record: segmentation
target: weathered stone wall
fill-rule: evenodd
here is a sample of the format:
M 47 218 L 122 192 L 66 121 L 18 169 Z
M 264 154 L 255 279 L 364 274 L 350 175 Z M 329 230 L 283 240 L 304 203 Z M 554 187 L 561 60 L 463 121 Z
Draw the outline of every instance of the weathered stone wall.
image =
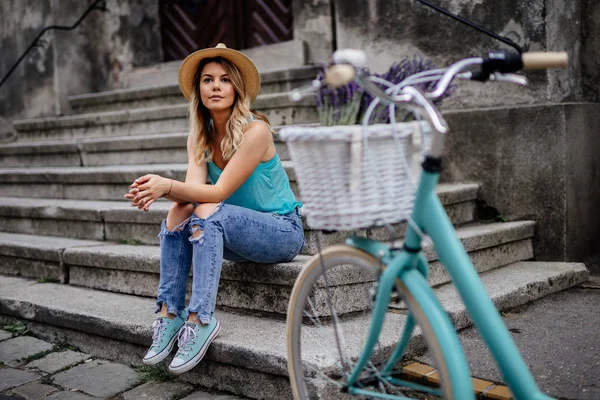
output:
M 316 62 L 329 59 L 335 47 L 335 27 L 333 26 L 332 5 L 331 0 L 294 0 L 292 6 L 293 6 L 294 26 L 294 39 L 304 41 L 307 45 L 307 60 L 310 62 Z
M 597 150 L 600 146 L 600 117 L 600 105 L 596 103 L 563 103 L 530 106 L 498 107 L 493 109 L 445 112 L 445 117 L 456 134 L 450 135 L 446 142 L 446 154 L 442 179 L 452 181 L 475 181 L 481 184 L 480 197 L 510 220 L 533 219 L 537 222 L 534 249 L 537 260 L 585 261 L 598 255 L 598 243 L 600 239 L 600 213 L 597 206 L 597 200 L 600 196 L 600 160 L 597 156 Z
M 586 99 L 593 101 L 600 101 L 600 3 L 596 0 L 581 0 L 582 17 L 581 30 L 582 34 L 581 57 L 581 62 L 583 89 Z
M 32 50 L 30 57 L 22 62 L 20 66 L 0 88 L 0 115 L 8 119 L 17 116 L 24 116 L 28 111 L 36 115 L 52 115 L 58 111 L 56 101 L 56 90 L 54 86 L 54 47 L 50 45 L 45 49 Z M 0 1 L 0 48 L 2 52 L 0 59 L 0 76 L 4 77 L 17 59 L 42 28 L 53 23 L 53 18 L 49 1 L 23 0 Z
M 49 31 L 43 37 L 49 41 L 45 48 L 33 50 L 4 85 L 0 89 L 0 115 L 8 119 L 27 118 L 63 114 L 68 111 L 67 96 L 127 86 L 125 80 L 133 66 L 153 64 L 162 60 L 158 15 L 158 2 L 154 0 L 107 0 L 107 12 L 94 11 L 73 31 Z M 73 25 L 92 1 L 68 0 L 5 0 L 0 3 L 0 44 L 2 51 L 0 62 L 0 76 L 4 75 L 40 31 L 48 25 Z
M 507 0 L 503 1 L 469 0 L 442 0 L 435 3 L 511 39 L 527 51 L 568 51 L 571 65 L 567 71 L 556 71 L 529 73 L 530 85 L 524 89 L 513 85 L 481 84 L 467 83 L 461 85 L 454 97 L 444 102 L 444 108 L 450 108 L 507 104 L 523 104 L 543 102 L 576 101 L 583 99 L 580 52 L 581 44 L 581 1 L 543 0 Z M 430 59 L 438 66 L 443 66 L 462 58 L 483 55 L 487 50 L 509 47 L 414 1 L 362 0 L 334 0 L 336 13 L 336 36 L 337 48 L 351 47 L 364 49 L 369 57 L 371 69 L 376 72 L 383 72 L 395 61 L 408 57 L 420 56 Z

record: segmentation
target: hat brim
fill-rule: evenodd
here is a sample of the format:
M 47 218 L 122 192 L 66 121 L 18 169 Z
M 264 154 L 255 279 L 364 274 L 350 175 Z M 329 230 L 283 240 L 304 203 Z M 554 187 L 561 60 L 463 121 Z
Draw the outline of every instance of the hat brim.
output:
M 185 98 L 189 101 L 193 90 L 193 82 L 194 76 L 201 61 L 206 58 L 222 57 L 233 63 L 239 69 L 243 79 L 246 92 L 252 103 L 256 98 L 260 89 L 260 76 L 257 67 L 248 56 L 236 50 L 225 48 L 209 48 L 196 51 L 185 58 L 180 66 L 178 76 L 178 81 L 180 89 Z

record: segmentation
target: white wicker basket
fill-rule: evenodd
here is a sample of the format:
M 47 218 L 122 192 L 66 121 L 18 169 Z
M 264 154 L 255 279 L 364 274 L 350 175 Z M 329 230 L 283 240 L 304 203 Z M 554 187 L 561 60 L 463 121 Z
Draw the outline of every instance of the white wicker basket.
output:
M 414 130 L 419 130 L 423 133 L 430 128 L 425 122 L 408 122 L 410 123 L 380 124 L 367 126 L 291 127 L 283 128 L 280 133 L 281 139 L 287 143 L 294 166 L 308 224 L 311 228 L 327 230 L 348 230 L 398 222 L 407 218 L 411 212 L 414 200 L 415 189 L 410 170 L 410 161 L 412 153 L 412 144 L 411 135 Z M 357 156 L 356 148 L 360 150 Z

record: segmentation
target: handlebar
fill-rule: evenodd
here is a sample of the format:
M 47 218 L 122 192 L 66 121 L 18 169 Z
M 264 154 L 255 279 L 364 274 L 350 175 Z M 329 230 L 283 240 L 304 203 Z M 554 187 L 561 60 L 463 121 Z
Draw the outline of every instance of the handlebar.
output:
M 436 99 L 444 94 L 455 77 L 471 67 L 480 66 L 480 70 L 473 72 L 467 76 L 469 79 L 485 81 L 490 79 L 524 84 L 526 82 L 510 74 L 522 70 L 533 70 L 557 68 L 566 68 L 568 64 L 568 56 L 566 52 L 534 52 L 518 54 L 501 51 L 489 52 L 486 58 L 471 58 L 459 61 L 446 69 L 440 78 L 435 90 L 425 95 L 429 98 Z M 356 78 L 363 81 L 367 76 L 364 66 L 366 62 L 366 56 L 361 50 L 343 49 L 335 52 L 333 56 L 334 64 L 329 66 L 325 74 L 325 82 L 332 87 L 341 87 Z
M 458 77 L 471 80 L 484 81 L 492 80 L 527 85 L 527 78 L 513 73 L 522 70 L 535 70 L 557 68 L 565 68 L 569 65 L 567 52 L 535 52 L 518 54 L 501 51 L 489 52 L 486 57 L 468 58 L 455 63 L 445 69 L 424 71 L 409 77 L 396 85 L 383 81 L 388 87 L 384 90 L 377 84 L 381 79 L 370 75 L 365 67 L 367 58 L 363 50 L 343 49 L 335 52 L 332 57 L 334 64 L 328 66 L 325 72 L 324 81 L 329 87 L 338 88 L 354 80 L 374 97 L 373 104 L 398 105 L 403 104 L 416 107 L 423 111 L 422 115 L 438 133 L 438 140 L 434 140 L 429 154 L 435 157 L 441 156 L 443 145 L 443 137 L 448 131 L 448 127 L 441 114 L 432 101 L 440 98 L 445 94 L 453 80 Z M 435 88 L 430 92 L 422 92 L 413 85 L 437 80 Z M 322 85 L 320 81 L 314 80 L 311 90 L 317 89 Z M 302 97 L 299 91 L 290 94 L 293 99 Z M 366 118 L 363 123 L 369 123 Z

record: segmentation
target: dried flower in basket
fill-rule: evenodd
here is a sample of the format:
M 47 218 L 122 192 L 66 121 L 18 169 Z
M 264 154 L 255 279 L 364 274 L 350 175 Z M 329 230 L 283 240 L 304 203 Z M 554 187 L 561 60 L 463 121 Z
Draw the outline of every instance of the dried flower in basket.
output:
M 354 81 L 337 89 L 330 88 L 326 85 L 321 85 L 316 99 L 316 103 L 321 125 L 325 126 L 361 124 L 365 111 L 374 98 L 366 92 Z M 399 62 L 394 63 L 384 74 L 373 74 L 394 84 L 399 83 L 411 75 L 435 68 L 431 60 L 415 57 L 411 59 L 407 58 Z M 390 123 L 389 107 L 380 104 L 374 111 L 369 123 Z M 396 108 L 395 115 L 396 121 L 404 121 L 412 118 L 406 109 Z M 427 91 L 431 90 L 436 82 L 427 82 L 416 85 L 420 89 Z M 320 81 L 324 79 L 325 66 L 324 63 L 316 79 Z

